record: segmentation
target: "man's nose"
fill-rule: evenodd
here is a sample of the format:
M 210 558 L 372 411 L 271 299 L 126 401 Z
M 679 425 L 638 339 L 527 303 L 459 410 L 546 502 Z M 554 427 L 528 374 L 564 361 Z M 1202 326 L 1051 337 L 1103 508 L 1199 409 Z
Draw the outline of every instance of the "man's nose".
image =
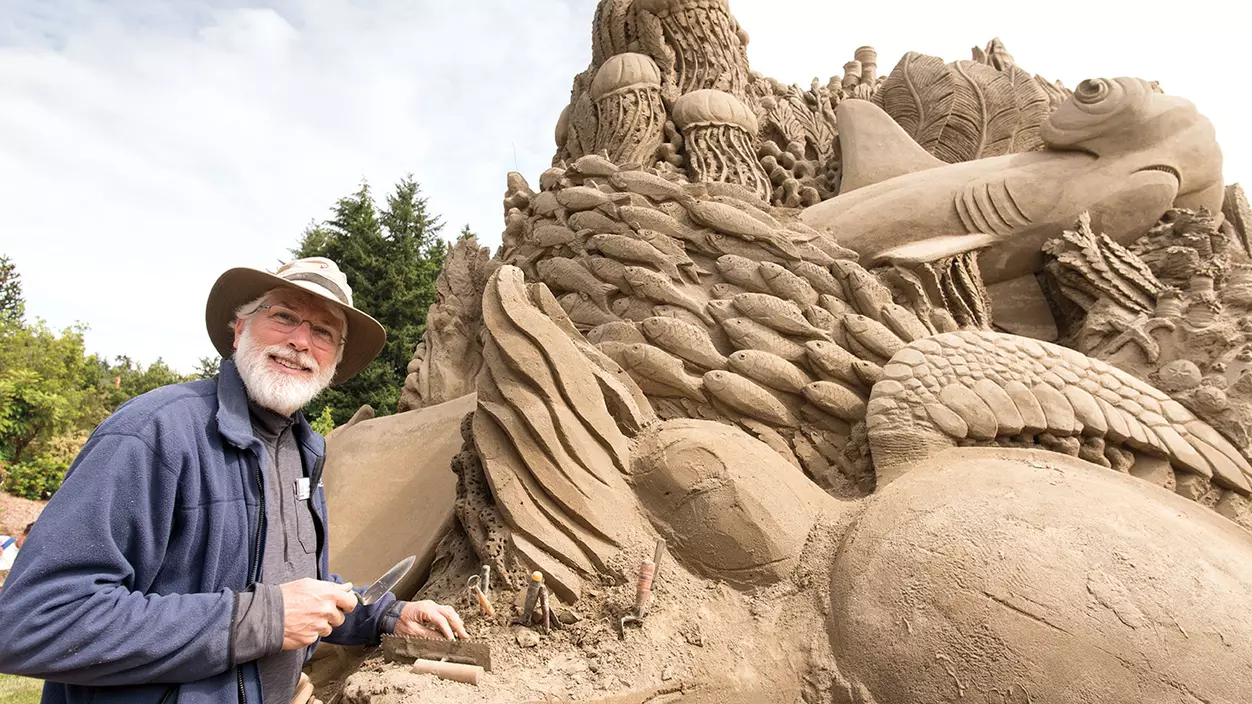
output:
M 288 343 L 295 348 L 301 350 L 306 350 L 310 348 L 312 343 L 312 324 L 308 321 L 302 321 L 297 327 L 288 334 Z

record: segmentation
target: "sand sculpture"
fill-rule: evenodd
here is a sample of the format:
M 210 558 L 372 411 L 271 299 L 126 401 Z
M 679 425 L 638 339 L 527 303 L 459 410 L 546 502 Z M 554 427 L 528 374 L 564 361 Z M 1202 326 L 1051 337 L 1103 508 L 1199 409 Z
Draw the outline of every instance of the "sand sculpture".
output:
M 1223 184 L 1214 130 L 1192 104 L 1138 78 L 1088 79 L 1071 91 L 1021 70 L 997 40 L 958 63 L 908 53 L 885 78 L 868 46 L 825 85 L 787 86 L 748 70 L 745 34 L 723 0 L 601 0 L 593 27 L 593 55 L 557 125 L 554 163 L 532 188 L 520 174 L 508 175 L 502 245 L 492 258 L 472 240 L 457 243 L 401 402 L 412 413 L 470 392 L 476 406 L 461 424 L 454 531 L 443 538 L 424 592 L 477 612 L 463 585 L 487 565 L 499 614 L 470 620 L 478 639 L 493 645 L 496 670 L 474 689 L 376 663 L 347 679 L 344 702 L 404 691 L 415 701 L 793 701 L 841 703 L 1239 701 L 1252 689 L 1252 468 L 1248 461 L 1252 376 L 1252 259 L 1248 246 L 1249 206 L 1239 186 Z M 540 636 L 516 619 L 532 572 L 542 572 L 561 628 Z M 618 627 L 635 602 L 635 574 L 660 537 L 666 547 L 642 629 Z

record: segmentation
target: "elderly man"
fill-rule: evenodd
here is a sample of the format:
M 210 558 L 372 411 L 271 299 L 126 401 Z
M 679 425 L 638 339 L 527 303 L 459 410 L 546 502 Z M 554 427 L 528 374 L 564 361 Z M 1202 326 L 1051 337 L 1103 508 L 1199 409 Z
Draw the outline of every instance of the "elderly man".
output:
M 292 698 L 301 668 L 319 639 L 345 645 L 377 643 L 382 633 L 444 637 L 467 636 L 456 611 L 429 601 L 404 603 L 389 595 L 369 606 L 359 606 L 351 588 L 328 570 L 326 505 L 321 483 L 325 445 L 298 410 L 329 385 L 350 378 L 379 354 L 386 335 L 380 324 L 354 307 L 346 278 L 330 259 L 312 258 L 294 261 L 272 274 L 242 267 L 225 272 L 210 291 L 206 313 L 209 335 L 224 358 L 219 378 L 163 387 L 127 402 L 92 434 L 22 549 L 0 598 L 0 671 L 46 679 L 43 702 L 223 704 L 286 704 Z

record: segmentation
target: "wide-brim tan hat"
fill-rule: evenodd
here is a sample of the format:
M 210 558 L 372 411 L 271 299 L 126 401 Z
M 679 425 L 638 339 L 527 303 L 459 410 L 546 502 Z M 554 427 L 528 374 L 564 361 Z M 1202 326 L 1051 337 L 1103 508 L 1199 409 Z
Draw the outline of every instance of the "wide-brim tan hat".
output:
M 234 355 L 233 325 L 238 307 L 276 288 L 290 288 L 315 295 L 344 313 L 347 320 L 344 352 L 332 381 L 332 385 L 342 383 L 366 367 L 381 351 L 386 339 L 386 332 L 382 325 L 369 315 L 353 307 L 351 290 L 344 275 L 333 261 L 319 256 L 291 261 L 274 273 L 243 267 L 230 269 L 219 277 L 210 291 L 206 306 L 206 324 L 209 335 L 216 349 L 224 359 Z

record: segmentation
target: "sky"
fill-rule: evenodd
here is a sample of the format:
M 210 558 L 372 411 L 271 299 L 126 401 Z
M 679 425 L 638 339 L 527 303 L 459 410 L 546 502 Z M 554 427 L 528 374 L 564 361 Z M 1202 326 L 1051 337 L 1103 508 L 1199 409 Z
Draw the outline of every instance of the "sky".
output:
M 216 277 L 234 265 L 273 269 L 287 257 L 307 224 L 326 218 L 333 203 L 367 181 L 379 196 L 411 172 L 451 238 L 467 223 L 493 249 L 499 242 L 506 173 L 516 169 L 534 184 L 552 159 L 555 121 L 568 100 L 572 77 L 588 65 L 594 0 L 278 0 L 274 2 L 146 0 L 0 0 L 0 251 L 18 265 L 30 317 L 40 317 L 55 329 L 86 322 L 88 351 L 150 363 L 158 358 L 187 373 L 200 357 L 213 354 L 203 323 L 204 298 Z M 912 0 L 864 4 L 821 0 L 731 0 L 731 9 L 751 38 L 748 51 L 753 70 L 801 86 L 839 74 L 861 44 L 876 47 L 884 74 L 910 49 L 956 61 L 998 36 L 1024 69 L 1073 86 L 1087 77 L 1137 76 L 1160 82 L 1164 91 L 1191 99 L 1213 122 L 1224 152 L 1226 181 L 1252 180 L 1252 135 L 1244 128 L 1252 103 L 1246 83 L 1249 4 L 1203 0 L 1135 3 L 1063 0 L 1042 3 Z

